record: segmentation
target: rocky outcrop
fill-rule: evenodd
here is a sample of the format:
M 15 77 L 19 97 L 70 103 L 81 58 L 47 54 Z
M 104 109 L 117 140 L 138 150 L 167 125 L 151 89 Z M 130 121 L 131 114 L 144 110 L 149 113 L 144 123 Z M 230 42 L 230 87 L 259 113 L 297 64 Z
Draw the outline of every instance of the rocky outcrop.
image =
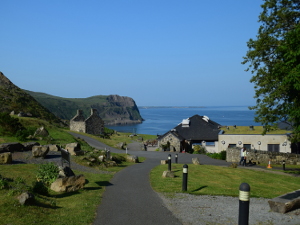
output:
M 80 155 L 84 155 L 84 153 L 81 149 L 81 147 L 79 143 L 70 143 L 68 144 L 67 144 L 65 148 L 70 154 L 70 155 L 74 155 L 76 156 Z
M 8 152 L 4 152 L 6 153 L 1 153 L 0 156 L 0 164 L 11 164 L 12 162 L 12 153 Z
M 86 182 L 84 175 L 76 175 L 78 176 L 74 176 L 59 178 L 54 182 L 52 183 L 50 189 L 56 192 L 69 192 L 76 191 L 83 188 Z
M 0 153 L 5 152 L 18 152 L 23 151 L 24 147 L 21 143 L 15 142 L 11 142 L 13 143 L 6 143 L 0 144 Z
M 32 153 L 33 157 L 37 158 L 39 157 L 46 158 L 44 157 L 48 154 L 49 150 L 49 147 L 47 146 L 33 146 L 32 151 Z

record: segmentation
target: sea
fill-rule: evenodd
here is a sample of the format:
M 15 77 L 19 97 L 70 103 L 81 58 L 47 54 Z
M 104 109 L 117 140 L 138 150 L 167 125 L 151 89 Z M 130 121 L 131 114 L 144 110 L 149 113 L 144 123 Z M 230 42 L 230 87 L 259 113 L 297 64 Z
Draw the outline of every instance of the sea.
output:
M 207 116 L 211 120 L 220 124 L 224 126 L 231 126 L 235 125 L 240 126 L 260 126 L 261 124 L 254 122 L 255 111 L 248 109 L 248 106 L 221 106 L 199 107 L 172 107 L 139 107 L 140 114 L 144 120 L 141 124 L 131 124 L 123 125 L 105 126 L 119 132 L 123 132 L 136 134 L 140 134 L 161 135 L 172 129 L 184 120 L 197 114 L 201 116 Z

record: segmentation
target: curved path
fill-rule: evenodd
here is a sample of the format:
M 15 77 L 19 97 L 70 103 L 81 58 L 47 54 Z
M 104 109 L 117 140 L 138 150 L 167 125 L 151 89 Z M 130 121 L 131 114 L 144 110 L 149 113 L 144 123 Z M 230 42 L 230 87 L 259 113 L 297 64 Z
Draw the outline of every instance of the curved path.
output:
M 167 159 L 168 155 L 171 154 L 173 162 L 176 153 L 164 152 L 159 152 L 139 151 L 132 145 L 133 149 L 128 149 L 128 154 L 134 155 L 148 158 L 143 163 L 139 163 L 124 169 L 116 174 L 110 182 L 113 185 L 107 186 L 101 203 L 98 208 L 96 217 L 93 225 L 141 225 L 139 224 L 148 225 L 158 224 L 171 225 L 182 224 L 164 205 L 157 193 L 152 190 L 149 179 L 149 174 L 152 168 L 160 164 L 160 160 Z M 119 153 L 124 153 L 124 150 L 115 149 L 104 144 L 92 138 L 73 133 L 74 136 L 82 138 L 91 146 L 100 149 L 108 149 L 112 152 Z M 231 164 L 224 161 L 212 159 L 204 155 L 197 155 L 202 165 L 205 164 L 223 166 L 227 166 Z M 185 164 L 190 164 L 192 159 L 195 155 L 180 153 L 178 155 L 178 163 Z

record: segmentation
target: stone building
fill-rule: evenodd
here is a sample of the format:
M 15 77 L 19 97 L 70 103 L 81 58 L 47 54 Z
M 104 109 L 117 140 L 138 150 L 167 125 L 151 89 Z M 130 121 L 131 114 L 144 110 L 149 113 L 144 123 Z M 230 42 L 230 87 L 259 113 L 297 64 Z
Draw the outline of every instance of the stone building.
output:
M 187 119 L 184 119 L 180 124 L 173 129 L 162 135 L 157 138 L 159 147 L 165 146 L 167 151 L 190 152 L 193 146 L 199 144 L 206 147 L 207 151 L 214 152 L 217 147 L 218 141 L 218 135 L 220 131 L 221 125 L 211 120 L 206 116 L 195 115 Z
M 85 118 L 82 110 L 77 110 L 77 114 L 70 120 L 70 130 L 73 131 L 81 132 L 90 134 L 97 135 L 102 134 L 104 130 L 104 122 L 100 117 L 96 109 L 91 109 L 91 114 L 86 120 Z

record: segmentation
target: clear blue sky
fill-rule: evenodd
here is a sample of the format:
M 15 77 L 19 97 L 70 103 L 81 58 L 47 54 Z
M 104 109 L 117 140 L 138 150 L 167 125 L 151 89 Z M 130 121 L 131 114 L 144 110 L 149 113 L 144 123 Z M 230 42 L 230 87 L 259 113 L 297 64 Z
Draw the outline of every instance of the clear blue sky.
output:
M 246 42 L 251 38 L 255 38 L 259 27 L 258 18 L 263 0 L 217 0 L 213 1 L 195 0 L 92 0 L 88 1 L 70 0 L 1 0 L 0 5 L 1 12 L 0 17 L 0 69 L 14 84 L 23 89 L 69 98 L 82 98 L 98 95 L 116 94 L 133 98 L 138 106 L 209 106 L 254 105 L 254 87 L 249 81 L 252 76 L 250 72 L 245 72 L 246 65 L 240 64 L 247 51 Z

